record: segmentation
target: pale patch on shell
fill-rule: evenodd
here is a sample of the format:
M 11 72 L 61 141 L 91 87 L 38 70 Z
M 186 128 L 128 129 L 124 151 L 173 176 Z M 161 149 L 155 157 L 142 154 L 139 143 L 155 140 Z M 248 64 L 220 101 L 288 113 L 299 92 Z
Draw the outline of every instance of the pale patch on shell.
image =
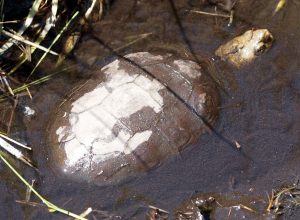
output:
M 136 149 L 138 146 L 147 141 L 148 141 L 152 134 L 152 131 L 150 130 L 145 131 L 136 133 L 129 139 L 128 144 L 125 149 L 124 152 L 126 154 L 130 154 L 132 151 L 132 149 Z
M 65 132 L 66 126 L 62 126 L 58 128 L 56 132 L 56 133 L 58 136 L 58 142 L 61 142 L 64 136 L 65 136 Z
M 185 75 L 186 75 L 192 79 L 194 79 L 201 76 L 201 72 L 199 71 L 199 67 L 195 62 L 191 61 L 179 60 L 175 60 L 174 63 L 178 68 L 181 73 Z
M 120 61 L 117 60 L 102 68 L 108 80 L 101 83 L 93 90 L 87 93 L 72 103 L 72 108 L 69 117 L 69 130 L 67 131 L 64 126 L 60 127 L 55 131 L 58 136 L 58 141 L 65 140 L 64 147 L 66 158 L 66 165 L 72 167 L 79 163 L 82 168 L 90 169 L 91 164 L 102 162 L 110 158 L 118 156 L 122 154 L 129 154 L 133 151 L 140 145 L 145 142 L 151 137 L 152 131 L 148 130 L 137 133 L 134 133 L 128 128 L 120 122 L 120 119 L 127 118 L 146 107 L 151 108 L 156 113 L 162 112 L 163 98 L 158 92 L 166 87 L 154 79 L 150 79 L 143 75 L 127 73 L 124 69 L 120 69 Z M 117 134 L 113 133 L 113 129 L 117 124 L 121 129 Z
M 139 52 L 135 53 L 129 54 L 124 57 L 129 58 L 138 58 L 140 62 L 140 64 L 143 64 L 143 59 L 145 62 L 154 61 L 159 61 L 163 60 L 163 56 L 159 55 L 155 55 L 151 54 L 148 52 Z
M 198 98 L 198 103 L 199 101 L 198 106 L 198 111 L 203 112 L 204 110 L 204 108 L 206 100 L 206 93 L 203 93 L 199 95 Z

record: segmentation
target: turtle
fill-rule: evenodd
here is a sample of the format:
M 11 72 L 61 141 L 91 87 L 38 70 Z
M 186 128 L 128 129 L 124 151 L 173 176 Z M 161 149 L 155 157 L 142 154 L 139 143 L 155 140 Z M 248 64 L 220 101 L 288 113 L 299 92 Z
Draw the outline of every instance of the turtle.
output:
M 202 65 L 192 60 L 180 57 L 176 53 L 164 52 L 150 52 L 140 51 L 121 56 L 116 56 L 114 60 L 101 68 L 85 83 L 72 93 L 69 99 L 61 104 L 48 126 L 48 141 L 52 157 L 51 162 L 61 173 L 73 179 L 80 180 L 86 180 L 100 185 L 120 181 L 128 177 L 143 173 L 160 165 L 167 159 L 177 154 L 197 141 L 200 135 L 213 126 L 218 116 L 220 103 L 220 96 L 217 84 Z M 253 60 L 258 55 L 255 51 L 269 48 L 273 37 L 265 29 L 245 32 L 245 42 L 241 36 L 219 48 L 216 53 L 217 55 L 238 67 Z M 241 58 L 239 63 L 237 58 L 240 54 Z M 252 55 L 248 56 L 250 50 Z
M 170 156 L 176 154 L 196 141 L 201 133 L 216 120 L 218 113 L 218 108 L 220 100 L 218 90 L 215 83 L 199 64 L 190 60 L 181 59 L 172 53 L 161 54 L 145 52 L 129 53 L 122 58 L 117 58 L 112 62 L 102 67 L 98 73 L 93 75 L 91 79 L 77 90 L 71 98 L 63 103 L 55 114 L 55 119 L 50 122 L 48 142 L 56 165 L 63 173 L 76 179 L 83 179 L 99 183 L 120 180 L 127 176 L 148 170 L 157 166 Z

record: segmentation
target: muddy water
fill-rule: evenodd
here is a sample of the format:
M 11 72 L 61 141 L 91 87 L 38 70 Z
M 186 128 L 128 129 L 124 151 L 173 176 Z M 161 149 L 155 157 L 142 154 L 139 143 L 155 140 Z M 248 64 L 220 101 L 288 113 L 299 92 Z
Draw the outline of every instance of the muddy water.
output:
M 154 205 L 172 212 L 184 201 L 188 200 L 195 192 L 218 193 L 228 196 L 238 192 L 245 197 L 254 197 L 261 201 L 263 207 L 267 199 L 265 193 L 284 184 L 294 182 L 299 177 L 300 145 L 299 139 L 300 125 L 300 63 L 298 59 L 300 52 L 299 40 L 300 34 L 298 26 L 300 5 L 295 1 L 289 1 L 285 9 L 272 18 L 275 1 L 242 1 L 237 5 L 235 21 L 229 28 L 227 20 L 188 13 L 189 9 L 211 10 L 211 8 L 199 4 L 200 1 L 175 1 L 175 5 L 167 1 L 139 1 L 121 0 L 116 2 L 101 22 L 92 25 L 91 29 L 85 34 L 73 57 L 66 63 L 74 69 L 59 74 L 51 81 L 36 89 L 33 101 L 22 100 L 13 133 L 34 147 L 33 158 L 40 170 L 40 175 L 18 165 L 27 179 L 36 178 L 38 183 L 37 189 L 54 203 L 72 211 L 80 212 L 88 207 L 109 212 L 113 219 L 144 219 L 148 205 Z M 119 54 L 126 54 L 130 52 L 163 50 L 175 52 L 206 65 L 219 84 L 222 100 L 220 117 L 215 127 L 219 135 L 207 134 L 201 136 L 198 143 L 165 162 L 158 168 L 111 186 L 100 187 L 92 184 L 71 181 L 56 173 L 50 166 L 49 147 L 46 143 L 46 127 L 56 106 L 66 96 L 76 83 L 82 82 L 113 57 L 112 49 L 118 49 Z M 238 70 L 214 58 L 212 53 L 222 43 L 251 28 L 268 28 L 275 38 L 273 46 L 267 53 L 257 59 L 255 63 Z M 0 219 L 66 219 L 63 215 L 47 213 L 46 209 L 17 204 L 15 200 L 23 199 L 26 191 L 17 180 L 9 174 L 4 166 L 0 164 L 1 179 L 0 186 Z M 22 105 L 28 105 L 37 112 L 34 118 L 22 117 Z M 102 212 L 95 212 L 96 219 L 105 219 Z M 151 33 L 143 39 L 134 41 L 139 35 Z M 296 213 L 291 213 L 286 219 L 298 218 Z M 241 150 L 236 150 L 235 141 L 240 144 Z M 19 132 L 27 128 L 27 134 Z

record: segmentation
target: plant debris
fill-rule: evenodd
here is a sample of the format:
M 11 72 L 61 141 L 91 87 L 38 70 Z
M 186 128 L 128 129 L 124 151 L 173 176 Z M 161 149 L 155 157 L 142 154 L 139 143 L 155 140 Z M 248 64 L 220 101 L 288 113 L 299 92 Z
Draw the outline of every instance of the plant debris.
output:
M 77 43 L 81 35 L 82 28 L 93 14 L 98 13 L 102 13 L 97 17 L 101 18 L 105 1 L 90 0 L 86 1 L 76 1 L 71 7 L 63 1 L 53 0 L 49 1 L 45 0 L 34 0 L 28 13 L 23 19 L 15 19 L 5 20 L 5 12 L 10 10 L 3 10 L 10 5 L 1 0 L 0 9 L 0 32 L 1 36 L 0 47 L 0 68 L 1 72 L 0 79 L 2 83 L 1 93 L 7 97 L 16 95 L 15 89 L 20 91 L 18 87 L 23 85 L 13 85 L 9 82 L 8 77 L 14 74 L 13 79 L 22 78 L 21 83 L 31 83 L 31 77 L 48 54 L 58 56 L 59 64 L 70 54 Z M 21 9 L 22 13 L 26 13 L 27 8 Z M 26 71 L 22 68 L 21 72 L 19 67 L 24 67 Z M 24 82 L 24 75 L 27 80 Z M 99 11 L 95 12 L 97 8 Z M 53 59 L 53 57 L 48 58 Z
M 68 211 L 58 207 L 47 200 L 36 191 L 31 184 L 26 181 L 22 176 L 7 160 L 0 154 L 0 158 L 12 171 L 29 189 L 45 204 L 48 208 L 49 212 L 59 212 L 77 219 L 83 220 L 87 220 L 87 219 L 81 216 Z M 24 202 L 27 203 L 27 201 Z
M 273 16 L 280 11 L 283 10 L 283 9 L 286 5 L 286 0 L 279 0 L 276 6 L 276 7 L 273 12 Z
M 292 186 L 284 187 L 280 189 L 275 191 L 273 190 L 270 197 L 268 195 L 269 199 L 269 203 L 267 209 L 267 211 L 273 214 L 277 215 L 281 215 L 294 208 L 300 206 L 300 186 L 297 182 L 297 184 L 293 184 Z

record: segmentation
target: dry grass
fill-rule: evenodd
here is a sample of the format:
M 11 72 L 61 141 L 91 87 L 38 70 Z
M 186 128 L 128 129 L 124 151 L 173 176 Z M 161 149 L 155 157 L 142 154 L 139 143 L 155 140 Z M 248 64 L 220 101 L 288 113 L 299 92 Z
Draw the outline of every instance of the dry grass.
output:
M 273 214 L 278 215 L 284 214 L 287 210 L 291 210 L 295 207 L 300 206 L 300 188 L 298 184 L 294 184 L 294 185 L 288 187 L 284 187 L 276 191 L 272 190 L 271 196 L 268 196 L 269 203 L 268 204 L 267 211 Z
M 52 72 L 34 79 L 31 77 L 38 69 L 45 58 L 54 59 L 63 58 L 61 61 L 72 51 L 78 41 L 74 41 L 70 46 L 66 39 L 75 32 L 80 32 L 81 28 L 93 13 L 96 4 L 100 9 L 98 17 L 102 17 L 104 0 L 95 0 L 83 1 L 85 6 L 79 5 L 71 9 L 65 7 L 64 1 L 52 0 L 34 0 L 30 9 L 22 20 L 5 20 L 5 0 L 0 0 L 0 68 L 0 104 L 7 103 L 11 103 L 11 106 L 4 110 L 5 116 L 4 123 L 7 127 L 7 130 L 0 132 L 0 159 L 27 187 L 26 199 L 18 202 L 22 204 L 46 207 L 51 212 L 59 212 L 67 215 L 73 218 L 84 220 L 84 218 L 93 211 L 90 207 L 83 214 L 77 215 L 61 208 L 48 201 L 35 190 L 33 184 L 28 183 L 6 158 L 13 156 L 28 165 L 36 169 L 22 151 L 16 147 L 21 147 L 31 151 L 31 148 L 20 143 L 9 137 L 10 129 L 18 101 L 18 97 L 22 94 L 28 95 L 32 99 L 30 90 L 28 89 L 50 80 L 58 74 L 73 68 L 72 66 L 55 71 L 54 67 Z M 31 192 L 43 202 L 39 203 L 30 201 Z M 67 44 L 67 50 L 63 50 L 58 44 L 62 45 Z M 6 110 L 10 110 L 8 115 Z M 34 68 L 28 69 L 29 66 Z
M 22 87 L 26 84 L 31 83 L 30 78 L 38 69 L 43 60 L 50 55 L 58 56 L 60 65 L 63 60 L 72 51 L 79 39 L 70 44 L 68 40 L 68 36 L 72 36 L 74 31 L 77 33 L 81 31 L 81 26 L 84 25 L 91 15 L 96 6 L 100 8 L 98 17 L 101 18 L 103 11 L 103 7 L 104 1 L 100 0 L 89 0 L 89 4 L 79 5 L 70 10 L 64 5 L 64 1 L 53 0 L 49 1 L 45 0 L 35 0 L 32 4 L 32 6 L 18 29 L 12 29 L 10 25 L 14 23 L 21 22 L 17 20 L 13 21 L 8 21 L 4 20 L 5 16 L 3 8 L 4 6 L 4 0 L 0 0 L 0 33 L 4 40 L 0 46 L 0 55 L 2 59 L 0 60 L 1 80 L 0 88 L 2 92 L 2 97 L 15 96 L 18 92 L 14 91 L 22 91 Z M 29 62 L 33 69 L 25 71 L 28 73 L 26 82 L 22 81 L 19 83 L 22 85 L 14 85 L 12 81 L 19 78 L 19 74 L 18 70 L 25 65 L 28 66 Z M 56 48 L 54 52 L 53 48 L 58 44 L 67 45 L 68 50 L 63 50 L 66 46 Z M 58 33 L 54 36 L 49 36 L 50 31 Z M 45 53 L 37 53 L 36 49 L 40 50 Z M 49 57 L 52 59 L 56 57 Z
M 61 208 L 55 205 L 47 200 L 33 188 L 33 186 L 25 180 L 22 176 L 4 157 L 0 152 L 0 158 L 15 175 L 31 190 L 31 192 L 35 194 L 42 202 L 48 208 L 49 212 L 59 212 L 66 215 L 70 216 L 76 219 L 84 220 L 88 220 L 87 219 L 81 216 L 68 211 Z M 27 202 L 29 202 L 28 200 Z M 84 214 L 85 216 L 85 213 Z

